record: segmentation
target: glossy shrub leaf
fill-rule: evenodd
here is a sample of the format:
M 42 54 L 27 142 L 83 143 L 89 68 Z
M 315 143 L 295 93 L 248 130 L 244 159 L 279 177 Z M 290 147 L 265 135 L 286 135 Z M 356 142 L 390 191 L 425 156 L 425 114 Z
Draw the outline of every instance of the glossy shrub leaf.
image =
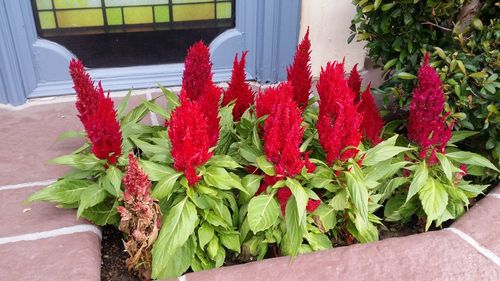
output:
M 280 212 L 280 208 L 273 195 L 260 195 L 251 199 L 248 205 L 248 220 L 249 226 L 253 233 L 265 230 L 271 227 L 275 223 L 279 216 Z

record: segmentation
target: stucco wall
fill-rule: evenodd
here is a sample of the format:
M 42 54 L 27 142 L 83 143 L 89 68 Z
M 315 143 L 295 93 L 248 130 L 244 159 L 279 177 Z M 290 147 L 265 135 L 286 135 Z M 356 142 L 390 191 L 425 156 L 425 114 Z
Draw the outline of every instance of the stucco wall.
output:
M 346 68 L 349 69 L 358 62 L 359 68 L 363 68 L 365 53 L 363 49 L 363 44 L 354 40 L 350 44 L 346 43 L 350 33 L 349 29 L 351 20 L 355 14 L 355 7 L 350 0 L 302 0 L 302 4 L 300 34 L 301 39 L 309 26 L 312 49 L 311 59 L 313 76 L 318 77 L 321 66 L 324 66 L 328 61 L 335 60 L 342 60 L 345 56 L 346 62 Z

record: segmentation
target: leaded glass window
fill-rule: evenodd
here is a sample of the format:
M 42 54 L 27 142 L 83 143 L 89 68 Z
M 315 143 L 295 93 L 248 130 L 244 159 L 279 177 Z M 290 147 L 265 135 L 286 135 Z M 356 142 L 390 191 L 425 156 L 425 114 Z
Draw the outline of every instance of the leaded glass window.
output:
M 224 30 L 234 27 L 234 20 L 235 0 L 32 0 L 34 16 L 39 36 L 54 41 L 63 45 L 78 56 L 83 58 L 86 63 L 96 67 L 118 66 L 178 62 L 182 61 L 186 47 L 195 41 L 203 40 L 208 43 Z

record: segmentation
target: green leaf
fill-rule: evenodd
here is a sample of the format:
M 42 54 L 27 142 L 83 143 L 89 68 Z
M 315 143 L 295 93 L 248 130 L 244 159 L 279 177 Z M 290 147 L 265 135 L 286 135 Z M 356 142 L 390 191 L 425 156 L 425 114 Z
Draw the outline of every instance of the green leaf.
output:
M 383 0 L 375 0 L 374 3 L 374 10 L 377 10 L 379 7 L 382 1 Z
M 240 242 L 240 236 L 238 232 L 223 232 L 218 234 L 220 234 L 220 241 L 226 248 L 231 250 L 237 253 L 240 253 L 241 249 Z
M 462 151 L 458 151 L 456 152 L 452 152 L 447 154 L 447 158 L 448 157 L 458 162 L 464 163 L 470 165 L 484 167 L 489 168 L 498 172 L 500 172 L 489 160 L 484 157 L 477 154 L 470 152 Z
M 214 260 L 218 252 L 220 246 L 219 243 L 218 239 L 215 235 L 210 241 L 207 246 L 207 252 L 210 259 Z
M 412 80 L 418 78 L 414 75 L 406 72 L 399 72 L 397 75 L 398 78 L 405 80 Z
M 452 164 L 445 155 L 441 154 L 442 153 L 437 153 L 436 155 L 440 162 L 441 168 L 443 169 L 443 173 L 444 173 L 449 183 L 453 183 L 452 172 Z
M 165 141 L 165 145 L 152 144 L 135 137 L 130 137 L 130 138 L 135 145 L 139 148 L 140 148 L 142 152 L 149 155 L 160 154 L 169 154 L 169 149 L 166 139 Z
M 390 180 L 386 183 L 383 186 L 380 193 L 382 194 L 381 200 L 382 202 L 386 200 L 390 197 L 391 197 L 395 190 L 400 186 L 407 183 L 409 178 L 405 177 L 397 177 Z
M 259 169 L 260 168 L 265 173 L 270 176 L 274 176 L 275 174 L 275 172 L 273 164 L 267 160 L 265 155 L 262 155 L 256 158 L 256 163 Z
M 185 196 L 185 198 L 172 207 L 164 218 L 162 224 L 163 226 L 156 241 L 153 246 L 152 253 L 152 278 L 159 279 L 164 279 L 172 277 L 176 277 L 183 272 L 177 272 L 167 271 L 171 262 L 176 259 L 176 251 L 182 247 L 193 233 L 198 221 L 196 207 Z
M 419 197 L 421 201 L 424 210 L 428 217 L 427 221 L 426 230 L 428 229 L 433 220 L 434 220 L 441 216 L 445 210 L 448 203 L 448 195 L 445 189 L 441 183 L 431 178 L 429 179 L 419 192 Z
M 384 64 L 384 68 L 383 66 L 384 71 L 386 71 L 395 65 L 399 60 L 398 58 L 395 58 L 388 61 L 388 62 Z
M 88 208 L 83 211 L 82 216 L 83 217 L 96 224 L 102 226 L 110 224 L 115 224 L 120 220 L 119 216 L 117 212 L 117 208 L 119 204 L 118 201 L 114 201 L 114 203 L 112 204 L 105 202 L 103 202 L 92 207 Z
M 175 278 L 179 277 L 182 273 L 186 272 L 193 262 L 195 254 L 196 244 L 193 235 L 180 247 L 172 250 L 172 251 L 164 261 L 163 259 L 163 264 L 165 265 L 162 269 L 158 274 L 158 279 L 164 279 Z M 153 265 L 153 273 L 154 271 L 154 263 Z
M 253 233 L 256 233 L 268 229 L 275 223 L 279 216 L 280 212 L 280 208 L 273 195 L 259 195 L 251 199 L 248 205 L 248 220 L 249 226 Z
M 214 229 L 210 224 L 205 222 L 201 226 L 198 230 L 198 239 L 200 247 L 203 249 L 205 245 L 206 245 L 211 241 L 214 236 Z
M 280 247 L 285 255 L 296 256 L 302 243 L 304 230 L 305 228 L 305 223 L 302 223 L 299 219 L 299 214 L 295 200 L 288 200 L 286 208 L 285 217 L 285 221 L 286 231 L 284 235 L 281 247 Z
M 254 196 L 260 186 L 261 181 L 263 178 L 263 176 L 261 175 L 249 174 L 250 175 L 246 175 L 242 180 L 242 184 L 243 186 L 247 191 L 249 196 Z
M 52 163 L 62 165 L 67 165 L 80 170 L 92 170 L 104 163 L 98 159 L 93 155 L 73 154 L 69 154 L 71 155 L 66 155 L 58 157 L 49 161 Z
M 327 235 L 320 233 L 315 233 L 307 232 L 304 236 L 304 237 L 308 242 L 314 251 L 318 251 L 322 250 L 331 249 L 332 247 L 332 243 L 328 237 Z
M 257 160 L 258 155 L 262 153 L 257 150 L 257 149 L 248 145 L 244 144 L 245 145 L 241 145 L 239 149 L 240 155 L 247 161 L 253 163 L 255 163 Z
M 125 110 L 128 104 L 128 102 L 132 92 L 132 90 L 129 90 L 127 94 L 122 100 L 119 105 L 117 111 L 117 120 L 121 120 L 125 115 Z
M 299 218 L 298 219 L 299 222 L 305 222 L 306 211 L 306 207 L 309 199 L 308 195 L 300 183 L 296 180 L 291 178 L 287 178 L 286 181 L 286 185 L 291 191 L 296 202 L 297 210 Z
M 400 147 L 394 145 L 399 135 L 395 135 L 389 139 L 384 141 L 380 143 L 376 146 L 370 149 L 365 153 L 365 157 L 363 163 L 364 166 L 370 166 L 378 164 L 378 163 L 392 158 L 402 152 L 410 150 L 410 148 L 406 147 Z
M 418 193 L 421 188 L 425 185 L 428 179 L 428 172 L 427 165 L 425 161 L 422 161 L 416 168 L 412 181 L 409 188 L 408 195 L 406 201 L 407 202 L 416 194 Z
M 169 174 L 166 175 L 157 183 L 152 192 L 152 197 L 158 200 L 161 200 L 170 196 L 174 188 L 178 178 L 182 175 L 184 175 L 180 172 Z
M 144 104 L 140 104 L 140 105 L 131 110 L 128 114 L 121 119 L 121 123 L 120 123 L 122 127 L 127 124 L 130 123 L 137 123 L 145 117 L 148 112 L 147 108 Z
M 347 197 L 347 190 L 343 189 L 339 192 L 330 200 L 329 205 L 335 210 L 339 211 L 343 210 L 347 208 L 349 204 Z
M 233 188 L 237 189 L 245 193 L 247 193 L 246 189 L 244 189 L 238 176 L 234 175 L 236 174 L 229 173 L 223 168 L 212 166 L 207 168 L 205 173 L 203 177 L 206 183 L 211 186 L 215 187 L 222 190 L 230 190 Z
M 117 167 L 110 165 L 106 171 L 106 178 L 109 182 L 111 185 L 109 186 L 113 188 L 108 188 L 107 191 L 111 194 L 116 197 L 120 197 L 122 192 L 121 189 L 121 185 L 123 173 L 117 168 L 115 168 Z
M 159 164 L 151 161 L 140 159 L 139 162 L 140 166 L 145 172 L 148 176 L 148 178 L 152 181 L 159 181 L 167 176 L 175 173 L 175 170 L 169 166 L 164 164 Z
M 176 94 L 160 85 L 159 86 L 162 92 L 166 99 L 166 105 L 168 114 L 170 114 L 172 110 L 179 106 L 180 105 L 179 98 Z
M 363 222 L 368 223 L 368 192 L 365 185 L 363 181 L 361 180 L 351 172 L 345 173 L 347 180 L 347 191 L 349 196 L 353 202 L 356 208 L 359 215 Z
M 155 103 L 151 101 L 145 100 L 147 101 L 143 101 L 144 104 L 150 111 L 155 113 L 159 115 L 165 119 L 167 119 L 171 116 L 170 115 L 166 110 Z
M 31 195 L 28 199 L 29 202 L 38 201 L 45 201 L 57 203 L 62 204 L 71 204 L 75 203 L 79 201 L 82 194 L 87 188 L 90 185 L 96 184 L 92 181 L 88 180 L 75 180 L 61 179 L 50 185 L 38 191 Z
M 86 136 L 86 132 L 84 131 L 68 131 L 64 132 L 57 137 L 57 141 L 61 141 L 70 138 L 83 138 Z
M 336 223 L 336 213 L 335 209 L 328 205 L 324 204 L 320 204 L 317 209 L 313 212 L 312 216 L 315 223 L 322 232 L 325 233 L 334 228 Z
M 456 131 L 452 132 L 452 136 L 449 142 L 447 143 L 455 143 L 463 140 L 467 138 L 478 134 L 479 132 L 474 131 L 460 130 L 461 131 Z
M 102 202 L 107 198 L 108 194 L 104 189 L 99 187 L 100 186 L 96 184 L 92 184 L 94 185 L 87 186 L 86 190 L 81 194 L 80 201 L 77 212 L 77 218 L 78 218 L 82 215 L 83 211 L 90 207 L 92 207 Z
M 231 156 L 227 155 L 215 155 L 207 162 L 206 166 L 214 166 L 218 167 L 225 168 L 232 170 L 239 168 L 241 168 L 241 164 L 240 166 Z

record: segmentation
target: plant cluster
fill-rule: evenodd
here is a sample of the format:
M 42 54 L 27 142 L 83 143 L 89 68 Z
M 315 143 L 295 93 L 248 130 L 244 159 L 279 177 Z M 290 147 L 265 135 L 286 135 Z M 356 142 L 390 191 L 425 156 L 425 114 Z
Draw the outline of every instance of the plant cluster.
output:
M 469 135 L 478 135 L 461 144 L 489 156 L 498 163 L 500 152 L 500 82 L 499 78 L 500 56 L 499 48 L 500 34 L 500 22 L 498 18 L 500 2 L 492 0 L 449 0 L 445 1 L 425 0 L 408 1 L 354 0 L 358 12 L 352 21 L 350 42 L 357 35 L 358 40 L 367 41 L 368 54 L 375 63 L 383 66 L 385 80 L 378 91 L 386 97 L 386 104 L 390 104 L 394 98 L 402 109 L 406 109 L 412 96 L 411 91 L 415 85 L 416 74 L 421 60 L 426 52 L 431 52 L 432 62 L 443 82 L 443 88 L 447 102 L 445 110 L 458 121 L 454 124 L 455 130 L 470 130 Z
M 70 67 L 77 94 L 77 108 L 86 132 L 70 132 L 64 136 L 85 136 L 86 143 L 73 153 L 54 159 L 54 163 L 72 166 L 73 170 L 53 184 L 32 195 L 29 199 L 54 202 L 64 208 L 77 208 L 77 214 L 99 225 L 114 224 L 124 232 L 128 268 L 139 273 L 141 277 L 158 279 L 178 276 L 190 269 L 196 271 L 222 266 L 226 261 L 241 262 L 264 258 L 268 255 L 294 255 L 331 248 L 335 245 L 378 240 L 378 231 L 385 221 L 407 221 L 418 217 L 426 228 L 460 216 L 469 205 L 469 199 L 481 194 L 486 186 L 474 184 L 463 178 L 470 171 L 481 167 L 496 170 L 495 166 L 482 156 L 458 150 L 452 143 L 465 136 L 450 132 L 453 122 L 444 110 L 444 97 L 439 77 L 426 58 L 419 72 L 419 85 L 415 88 L 411 108 L 408 137 L 395 134 L 384 123 L 368 88 L 361 92 L 361 80 L 356 68 L 345 78 L 344 62 L 330 62 L 323 68 L 317 86 L 318 96 L 311 95 L 310 44 L 307 34 L 298 47 L 293 63 L 288 69 L 288 81 L 255 94 L 245 80 L 245 52 L 234 60 L 233 74 L 228 88 L 224 90 L 213 84 L 208 48 L 201 41 L 188 50 L 180 97 L 162 87 L 168 106 L 164 108 L 151 101 L 145 101 L 126 114 L 125 109 L 130 92 L 115 111 L 111 98 L 104 96 L 100 83 L 96 88 L 80 62 L 73 61 Z M 140 122 L 149 111 L 166 118 L 165 126 L 150 126 Z

